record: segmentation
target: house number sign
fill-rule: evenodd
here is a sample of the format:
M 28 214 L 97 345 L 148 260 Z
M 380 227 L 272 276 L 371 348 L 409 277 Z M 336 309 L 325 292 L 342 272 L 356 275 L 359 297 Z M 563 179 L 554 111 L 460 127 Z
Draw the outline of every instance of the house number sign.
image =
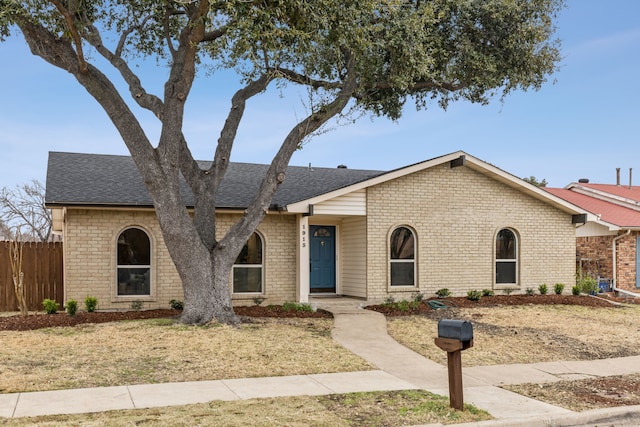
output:
M 302 248 L 306 248 L 307 244 L 307 226 L 306 224 L 302 224 L 301 229 L 301 244 Z

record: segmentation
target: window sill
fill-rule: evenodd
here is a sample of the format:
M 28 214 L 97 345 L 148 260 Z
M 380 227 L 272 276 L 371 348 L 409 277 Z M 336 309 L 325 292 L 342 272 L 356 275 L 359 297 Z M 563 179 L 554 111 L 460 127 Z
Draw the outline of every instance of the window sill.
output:
M 418 286 L 393 286 L 389 285 L 387 288 L 387 292 L 414 292 L 419 289 Z
M 156 302 L 157 300 L 158 299 L 154 296 L 146 295 L 139 295 L 135 296 L 131 295 L 128 295 L 124 296 L 117 296 L 113 298 L 112 298 L 111 302 L 116 303 L 141 301 L 144 302 Z

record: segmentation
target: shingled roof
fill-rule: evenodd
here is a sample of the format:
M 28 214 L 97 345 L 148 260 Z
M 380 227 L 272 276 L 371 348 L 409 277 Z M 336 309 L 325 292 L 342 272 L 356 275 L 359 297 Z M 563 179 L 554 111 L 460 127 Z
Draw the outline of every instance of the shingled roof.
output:
M 82 206 L 153 207 L 152 201 L 144 185 L 141 177 L 131 157 L 127 156 L 50 152 L 47 173 L 45 203 L 49 206 Z M 272 207 L 283 206 L 308 199 L 323 194 L 381 175 L 384 171 L 289 166 L 286 173 L 286 180 L 278 189 L 274 197 Z M 219 190 L 217 197 L 218 209 L 244 209 L 252 202 L 269 165 L 242 163 L 231 163 Z M 184 181 L 180 184 L 185 203 L 189 208 L 194 206 L 193 195 Z M 211 162 L 200 162 L 202 168 L 207 168 Z

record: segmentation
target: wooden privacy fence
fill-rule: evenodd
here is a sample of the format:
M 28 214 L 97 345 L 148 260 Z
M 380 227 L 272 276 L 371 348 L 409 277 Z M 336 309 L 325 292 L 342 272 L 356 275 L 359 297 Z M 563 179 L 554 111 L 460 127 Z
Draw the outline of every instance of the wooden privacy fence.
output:
M 64 302 L 63 281 L 63 247 L 61 242 L 50 243 L 30 242 L 25 242 L 23 248 L 23 260 L 24 286 L 26 290 L 26 299 L 29 311 L 43 311 L 42 301 L 46 298 L 55 299 L 62 306 Z M 14 311 L 18 309 L 14 290 L 9 253 L 9 242 L 2 241 L 0 245 L 0 311 Z

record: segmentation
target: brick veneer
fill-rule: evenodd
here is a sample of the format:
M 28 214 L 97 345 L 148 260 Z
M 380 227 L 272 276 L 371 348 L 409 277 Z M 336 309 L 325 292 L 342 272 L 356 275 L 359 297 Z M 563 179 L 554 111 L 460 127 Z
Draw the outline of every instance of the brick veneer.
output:
M 633 232 L 628 236 L 622 237 L 616 242 L 617 256 L 617 271 L 616 286 L 622 289 L 638 292 L 636 285 L 636 253 L 637 247 L 636 243 L 639 232 Z
M 151 210 L 128 211 L 122 210 L 68 209 L 65 222 L 64 266 L 65 270 L 65 300 L 74 299 L 81 302 L 89 295 L 98 298 L 100 310 L 129 309 L 134 301 L 141 301 L 144 308 L 168 308 L 170 299 L 183 299 L 182 286 L 176 270 L 162 239 L 160 228 L 155 215 Z M 296 235 L 295 216 L 269 215 L 258 229 L 264 243 L 265 268 L 264 273 L 264 296 L 270 304 L 293 300 L 295 295 L 295 257 L 295 241 Z M 151 295 L 143 297 L 137 296 L 116 296 L 116 238 L 127 227 L 139 227 L 145 230 L 151 239 L 152 253 Z M 224 233 L 238 215 L 220 215 L 218 221 L 218 232 Z M 253 304 L 252 297 L 233 296 L 236 304 Z
M 612 244 L 614 236 L 590 236 L 588 237 L 580 237 L 576 239 L 576 252 L 578 267 L 582 269 L 582 273 L 590 275 L 592 277 L 613 278 L 612 253 Z
M 613 278 L 613 239 L 617 236 L 593 236 L 577 238 L 577 252 L 578 266 L 582 265 L 583 272 L 589 274 L 593 277 Z M 621 289 L 637 292 L 636 281 L 636 264 L 637 238 L 640 234 L 639 232 L 632 232 L 627 236 L 623 236 L 616 241 L 616 286 Z
M 450 168 L 448 163 L 368 188 L 366 228 L 361 237 L 366 247 L 366 294 L 369 300 L 381 300 L 390 295 L 408 297 L 407 292 L 420 292 L 431 297 L 437 289 L 448 288 L 456 295 L 464 295 L 470 289 L 501 289 L 494 285 L 494 250 L 496 233 L 503 228 L 512 228 L 519 238 L 519 292 L 544 284 L 565 283 L 569 292 L 574 281 L 576 248 L 575 231 L 570 215 L 467 167 Z M 174 266 L 164 245 L 158 223 L 152 210 L 67 209 L 65 224 L 65 300 L 72 298 L 82 302 L 87 295 L 98 297 L 99 309 L 129 309 L 133 301 L 142 301 L 144 308 L 168 307 L 170 299 L 182 299 L 182 287 Z M 267 303 L 278 304 L 296 299 L 296 267 L 299 263 L 296 258 L 296 215 L 269 214 L 258 230 L 265 244 L 264 296 Z M 148 297 L 117 297 L 116 292 L 116 238 L 126 227 L 142 227 L 152 240 L 152 295 Z M 390 233 L 399 225 L 410 226 L 417 234 L 417 286 L 413 288 L 389 288 L 388 244 Z M 218 231 L 223 234 L 239 215 L 221 214 L 218 218 Z M 253 296 L 233 295 L 235 305 L 253 304 Z M 335 217 L 326 217 L 332 223 L 341 224 L 344 230 L 352 224 Z
M 544 283 L 551 285 L 558 282 L 570 285 L 574 283 L 575 263 L 575 229 L 571 222 L 572 216 L 466 167 L 450 168 L 448 163 L 384 183 L 368 189 L 368 274 L 367 278 L 369 298 L 384 299 L 389 293 L 420 292 L 431 297 L 437 289 L 448 288 L 456 295 L 465 295 L 469 289 L 494 289 L 494 245 L 496 233 L 503 228 L 510 228 L 516 231 L 520 245 L 519 272 L 519 290 L 523 291 L 530 287 L 535 288 Z M 398 225 L 407 225 L 417 233 L 418 286 L 414 289 L 389 288 L 388 243 L 390 232 Z

